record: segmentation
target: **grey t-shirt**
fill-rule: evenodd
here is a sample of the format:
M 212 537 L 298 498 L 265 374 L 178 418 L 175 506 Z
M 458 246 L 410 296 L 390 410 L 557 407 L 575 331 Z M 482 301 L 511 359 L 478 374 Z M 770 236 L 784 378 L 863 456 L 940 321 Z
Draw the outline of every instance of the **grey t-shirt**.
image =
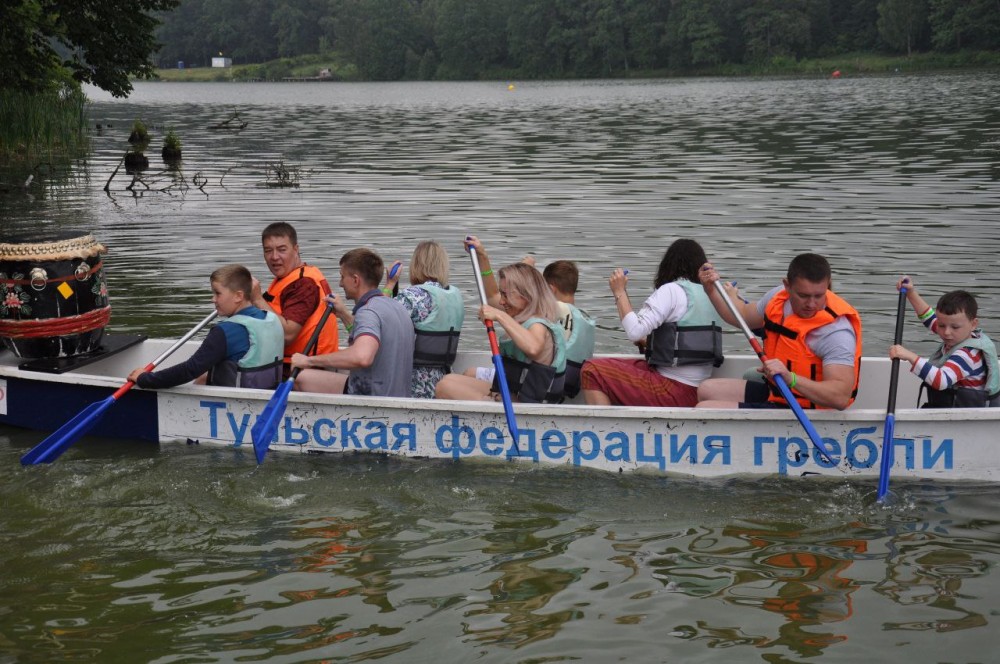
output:
M 356 312 L 353 329 L 349 339 L 349 343 L 364 335 L 374 336 L 379 342 L 379 348 L 371 367 L 351 370 L 347 383 L 346 393 L 357 395 L 410 397 L 415 334 L 411 318 L 405 307 L 393 298 L 382 296 L 373 297 Z
M 840 316 L 834 322 L 816 329 L 809 333 L 806 338 L 806 343 L 812 352 L 822 359 L 823 365 L 840 365 L 853 366 L 855 361 L 855 351 L 857 340 L 853 327 L 846 317 Z M 757 311 L 763 317 L 771 299 L 785 287 L 779 286 L 769 290 L 757 304 Z M 784 308 L 784 315 L 789 317 L 792 313 L 790 302 L 786 301 Z

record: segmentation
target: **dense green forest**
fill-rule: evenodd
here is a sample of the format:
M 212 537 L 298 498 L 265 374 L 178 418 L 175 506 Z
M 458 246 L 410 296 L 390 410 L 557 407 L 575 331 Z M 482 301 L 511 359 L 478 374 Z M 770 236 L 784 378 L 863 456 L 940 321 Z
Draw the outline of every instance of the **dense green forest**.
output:
M 253 0 L 183 0 L 175 10 L 163 14 L 156 36 L 163 46 L 156 57 L 160 67 L 175 67 L 179 60 L 190 66 L 206 66 L 213 55 L 224 54 L 238 64 L 258 63 L 316 53 L 336 53 L 359 78 L 376 80 L 623 76 L 636 71 L 691 73 L 723 67 L 826 57 L 846 53 L 901 54 L 1000 51 L 1000 0 Z

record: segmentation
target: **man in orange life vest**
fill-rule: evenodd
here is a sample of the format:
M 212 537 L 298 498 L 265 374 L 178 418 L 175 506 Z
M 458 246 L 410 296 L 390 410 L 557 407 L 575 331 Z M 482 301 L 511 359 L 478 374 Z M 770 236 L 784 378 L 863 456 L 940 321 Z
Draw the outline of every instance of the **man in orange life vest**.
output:
M 794 257 L 782 285 L 774 288 L 755 304 L 734 300 L 735 306 L 751 329 L 765 328 L 764 353 L 769 358 L 760 370 L 768 382 L 727 378 L 707 379 L 698 387 L 699 407 L 730 408 L 789 407 L 772 380 L 780 374 L 803 408 L 829 408 L 843 410 L 852 403 L 857 393 L 862 345 L 862 328 L 859 314 L 853 307 L 831 290 L 832 274 L 828 261 L 818 254 L 806 253 Z M 738 323 L 713 285 L 720 277 L 712 265 L 708 262 L 700 271 L 700 279 L 719 314 L 731 325 Z
M 324 299 L 331 291 L 328 283 L 319 269 L 303 262 L 300 256 L 296 230 L 289 224 L 282 221 L 268 225 L 262 232 L 262 242 L 265 261 L 274 278 L 266 292 L 262 292 L 260 283 L 254 278 L 252 301 L 258 308 L 276 313 L 283 328 L 285 341 L 284 358 L 285 376 L 290 370 L 289 360 L 293 354 L 303 352 L 325 309 Z M 314 354 L 334 353 L 338 347 L 338 333 L 336 319 L 327 321 L 319 337 Z

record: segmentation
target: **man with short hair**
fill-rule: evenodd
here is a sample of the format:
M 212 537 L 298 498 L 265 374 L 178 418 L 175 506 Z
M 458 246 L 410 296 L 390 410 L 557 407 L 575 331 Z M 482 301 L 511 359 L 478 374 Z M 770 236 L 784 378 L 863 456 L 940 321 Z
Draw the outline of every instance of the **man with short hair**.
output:
M 768 382 L 723 378 L 705 380 L 698 388 L 698 407 L 735 408 L 789 407 L 772 379 L 780 374 L 803 408 L 828 408 L 843 410 L 853 402 L 858 389 L 862 343 L 861 317 L 854 308 L 831 290 L 832 274 L 828 261 L 818 254 L 806 253 L 794 257 L 782 285 L 774 288 L 756 303 L 734 301 L 735 306 L 751 329 L 765 328 L 764 353 L 769 358 L 760 370 Z M 739 325 L 713 284 L 721 278 L 710 262 L 701 268 L 699 277 L 719 315 L 731 325 Z
M 275 222 L 267 226 L 261 234 L 265 261 L 274 278 L 266 292 L 262 292 L 260 283 L 254 278 L 252 301 L 253 305 L 265 311 L 273 311 L 278 317 L 283 329 L 285 342 L 284 359 L 284 374 L 288 375 L 291 356 L 295 353 L 303 352 L 325 309 L 323 298 L 331 292 L 328 282 L 319 269 L 302 261 L 294 227 L 285 222 Z M 315 353 L 332 353 L 338 350 L 338 334 L 337 325 L 330 321 L 324 327 L 320 334 Z
M 291 365 L 302 370 L 295 382 L 296 389 L 303 391 L 378 396 L 410 397 L 415 335 L 413 324 L 409 313 L 401 303 L 393 298 L 384 296 L 379 287 L 384 267 L 382 259 L 370 249 L 359 248 L 348 252 L 340 259 L 340 284 L 347 298 L 355 301 L 354 311 L 348 312 L 341 299 L 332 295 L 326 298 L 334 304 L 334 311 L 350 334 L 348 347 L 340 352 L 309 357 L 299 353 L 292 356 Z M 349 375 L 331 370 L 350 370 Z

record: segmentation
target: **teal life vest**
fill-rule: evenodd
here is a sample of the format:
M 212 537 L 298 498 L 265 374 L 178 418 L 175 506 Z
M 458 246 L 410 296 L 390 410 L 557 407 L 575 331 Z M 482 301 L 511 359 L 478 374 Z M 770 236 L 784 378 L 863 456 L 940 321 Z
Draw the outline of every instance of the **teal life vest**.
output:
M 569 314 L 561 319 L 562 325 L 566 339 L 566 353 L 567 363 L 564 389 L 565 397 L 574 398 L 580 392 L 580 375 L 583 362 L 591 358 L 594 352 L 596 323 L 592 318 L 574 305 L 560 302 L 560 308 L 565 307 Z
M 674 367 L 678 366 L 710 364 L 716 368 L 724 362 L 721 318 L 702 287 L 684 279 L 678 279 L 675 283 L 682 287 L 687 296 L 688 308 L 685 314 L 679 321 L 664 323 L 647 335 L 645 355 L 648 364 L 655 367 L 662 366 Z
M 284 351 L 284 336 L 282 327 L 276 315 L 269 311 L 263 319 L 237 314 L 226 319 L 226 321 L 238 324 L 247 330 L 249 338 L 249 347 L 245 354 L 237 362 L 227 361 L 216 367 L 210 372 L 209 384 L 264 389 L 273 389 L 280 383 L 282 375 L 282 363 Z
M 563 398 L 566 367 L 566 345 L 562 326 L 545 318 L 535 317 L 522 322 L 522 326 L 526 329 L 537 323 L 543 324 L 549 332 L 554 344 L 552 365 L 545 365 L 529 359 L 509 337 L 500 341 L 499 345 L 508 386 L 511 395 L 518 395 L 520 402 L 537 403 L 544 401 L 558 404 Z M 499 377 L 495 375 L 493 388 L 497 391 Z
M 937 390 L 927 386 L 928 394 L 927 406 L 932 408 L 951 407 L 1000 407 L 1000 364 L 995 343 L 980 329 L 976 329 L 969 338 L 960 343 L 957 347 L 979 349 L 982 353 L 986 371 L 986 383 L 983 389 L 953 386 L 946 390 Z M 943 343 L 927 360 L 936 367 L 942 367 L 949 356 L 954 352 L 954 348 L 945 355 Z
M 465 314 L 462 294 L 455 286 L 445 288 L 433 283 L 423 283 L 418 286 L 426 291 L 431 297 L 434 303 L 431 312 L 425 320 L 414 324 L 416 336 L 414 356 L 414 366 L 440 366 L 449 368 L 455 361 L 462 326 Z

